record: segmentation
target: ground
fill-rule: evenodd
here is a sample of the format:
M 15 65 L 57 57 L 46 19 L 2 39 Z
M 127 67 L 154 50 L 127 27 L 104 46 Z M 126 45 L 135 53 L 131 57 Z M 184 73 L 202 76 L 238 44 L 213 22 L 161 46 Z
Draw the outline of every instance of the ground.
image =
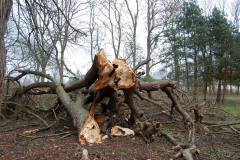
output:
M 164 138 L 159 138 L 153 143 L 148 144 L 140 138 L 136 136 L 122 137 L 115 137 L 112 139 L 106 139 L 102 144 L 80 145 L 77 139 L 77 135 L 72 135 L 65 138 L 61 138 L 61 136 L 53 137 L 47 137 L 34 139 L 32 140 L 28 139 L 17 141 L 15 140 L 18 139 L 17 134 L 20 133 L 20 134 L 25 130 L 31 129 L 35 127 L 23 127 L 23 128 L 1 133 L 0 137 L 1 141 L 0 152 L 1 156 L 0 156 L 2 160 L 9 159 L 77 159 L 81 158 L 82 154 L 82 147 L 88 150 L 90 160 L 94 158 L 94 156 L 100 155 L 106 159 L 136 159 L 140 160 L 151 159 L 170 159 L 175 152 L 171 149 L 172 145 Z
M 159 136 L 154 142 L 148 143 L 140 136 L 117 137 L 109 138 L 98 144 L 90 144 L 82 145 L 78 143 L 77 133 L 70 122 L 61 121 L 49 130 L 30 134 L 24 134 L 22 132 L 43 127 L 43 123 L 34 117 L 29 115 L 28 118 L 24 118 L 17 120 L 6 120 L 0 122 L 0 159 L 4 160 L 13 159 L 39 159 L 43 160 L 66 159 L 80 159 L 82 156 L 82 149 L 84 148 L 88 150 L 89 158 L 94 160 L 94 157 L 100 156 L 106 159 L 129 159 L 144 160 L 149 159 L 153 160 L 164 159 L 171 159 L 178 151 L 172 150 L 173 146 L 167 138 L 163 136 Z M 207 128 L 212 132 L 204 133 L 201 131 L 197 131 L 196 136 L 196 144 L 200 151 L 200 154 L 195 155 L 195 159 L 201 160 L 212 159 L 240 159 L 240 134 L 237 134 L 229 129 L 229 127 L 212 127 L 208 124 Z M 178 114 L 175 112 L 175 117 L 172 121 L 164 114 L 160 108 L 149 103 L 137 100 L 137 105 L 146 113 L 142 120 L 143 121 L 160 122 L 163 124 L 162 130 L 172 135 L 180 142 L 184 142 L 185 138 L 186 130 Z M 234 116 L 227 113 L 226 115 L 217 116 L 219 109 L 214 109 L 215 107 L 210 106 L 212 112 L 201 110 L 201 111 L 205 117 L 205 121 L 221 124 L 225 123 L 240 122 L 238 116 Z M 232 125 L 240 131 L 240 125 Z M 167 106 L 168 101 L 164 101 L 165 105 Z

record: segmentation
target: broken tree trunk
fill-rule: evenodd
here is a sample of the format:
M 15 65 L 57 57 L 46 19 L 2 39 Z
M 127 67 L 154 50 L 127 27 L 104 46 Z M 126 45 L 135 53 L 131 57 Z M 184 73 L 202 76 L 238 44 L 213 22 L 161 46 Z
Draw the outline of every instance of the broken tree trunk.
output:
M 132 98 L 133 91 L 130 89 L 131 93 L 127 93 L 129 88 L 132 88 L 135 85 L 136 79 L 134 71 L 126 64 L 125 60 L 117 58 L 112 63 L 108 60 L 103 49 L 101 49 L 99 53 L 96 54 L 93 65 L 82 80 L 72 85 L 64 87 L 53 78 L 49 75 L 42 74 L 38 72 L 32 71 L 24 71 L 18 70 L 23 74 L 33 74 L 42 76 L 47 78 L 51 80 L 54 86 L 56 92 L 60 100 L 66 108 L 72 117 L 74 126 L 78 129 L 79 141 L 84 144 L 87 143 L 91 143 L 100 142 L 101 138 L 100 129 L 97 123 L 94 119 L 94 110 L 99 102 L 100 102 L 104 99 L 110 99 L 106 102 L 102 102 L 107 104 L 110 102 L 116 103 L 114 94 L 116 90 L 122 89 L 126 89 L 126 95 L 129 95 L 130 99 L 126 100 L 132 112 L 133 122 L 139 122 L 139 118 L 142 114 L 137 112 L 136 107 Z M 81 88 L 86 87 L 87 89 L 95 82 L 98 77 L 98 81 L 94 84 L 94 90 L 99 90 L 98 95 L 94 98 L 93 104 L 89 112 L 83 107 L 86 100 L 84 96 L 79 92 L 77 92 L 76 100 L 74 101 L 68 96 L 67 92 L 75 90 Z M 48 87 L 52 88 L 52 85 L 47 84 Z M 105 97 L 111 97 L 109 98 Z
M 19 70 L 19 72 L 30 74 L 39 75 L 51 80 L 55 87 L 56 92 L 60 100 L 65 107 L 67 109 L 73 120 L 73 124 L 76 129 L 77 127 L 78 132 L 79 142 L 83 144 L 88 143 L 97 143 L 101 142 L 101 138 L 100 129 L 96 121 L 90 116 L 88 111 L 83 107 L 85 103 L 86 99 L 84 96 L 81 92 L 77 92 L 77 94 L 74 102 L 65 91 L 62 85 L 59 83 L 52 76 L 43 74 L 35 71 L 23 71 Z
M 141 123 L 140 119 L 143 115 L 143 113 L 136 105 L 133 98 L 133 93 L 140 95 L 139 92 L 142 90 L 151 91 L 155 91 L 160 89 L 166 93 L 172 102 L 172 109 L 175 108 L 183 116 L 186 121 L 191 123 L 191 127 L 195 124 L 187 113 L 183 111 L 178 102 L 172 91 L 176 86 L 176 82 L 172 81 L 165 81 L 145 82 L 137 80 L 134 72 L 137 68 L 137 67 L 133 69 L 126 64 L 125 60 L 117 58 L 111 62 L 107 58 L 103 49 L 101 49 L 99 53 L 96 54 L 92 66 L 84 78 L 73 84 L 68 86 L 64 86 L 58 83 L 54 78 L 49 75 L 42 74 L 38 72 L 30 71 L 20 71 L 22 75 L 29 74 L 33 74 L 43 76 L 51 80 L 53 85 L 47 83 L 41 85 L 49 87 L 48 93 L 57 93 L 60 100 L 67 109 L 73 119 L 74 126 L 78 129 L 79 139 L 80 143 L 92 143 L 101 141 L 100 129 L 97 123 L 94 119 L 94 109 L 98 106 L 99 102 L 104 107 L 103 111 L 107 109 L 112 110 L 117 106 L 117 90 L 123 90 L 125 97 L 125 101 L 128 105 L 131 111 L 129 122 L 134 127 L 139 127 Z M 91 101 L 93 102 L 91 108 L 89 112 L 83 107 L 86 102 L 86 98 L 78 90 L 75 102 L 68 96 L 67 92 L 73 91 L 81 89 L 81 88 L 85 88 L 81 90 L 86 94 L 90 93 L 94 95 L 87 103 Z M 194 129 L 188 131 L 192 134 L 191 142 L 193 142 L 194 134 Z M 104 117 L 97 117 L 99 121 L 104 122 Z M 98 79 L 94 86 L 94 90 L 91 90 L 91 85 Z M 139 63 L 138 67 L 142 64 L 147 63 L 150 59 L 143 62 L 144 63 Z M 26 91 L 28 91 L 33 87 L 28 86 Z M 162 127 L 159 123 L 158 128 Z
M 109 96 L 113 95 L 113 91 L 122 90 L 124 91 L 125 99 L 125 100 L 129 107 L 131 111 L 130 124 L 136 123 L 136 124 L 140 123 L 139 118 L 141 118 L 143 114 L 136 106 L 134 101 L 133 98 L 134 89 L 133 89 L 136 82 L 136 79 L 135 74 L 131 67 L 129 67 L 124 59 L 121 59 L 117 58 L 111 62 L 108 60 L 103 49 L 102 48 L 98 54 L 96 54 L 97 58 L 97 60 L 96 65 L 99 70 L 98 74 L 99 78 L 97 82 L 96 82 L 94 86 L 94 90 L 100 90 L 100 94 L 98 99 L 94 101 L 91 111 L 93 111 L 104 96 Z M 111 87 L 112 91 L 106 90 L 107 87 Z M 110 96 L 110 100 L 112 99 Z
M 150 140 L 151 142 L 155 141 L 156 137 L 160 134 L 160 132 L 162 125 L 160 122 L 156 122 L 155 124 L 150 124 L 149 122 L 145 122 L 143 128 L 142 134 L 147 142 L 148 141 Z

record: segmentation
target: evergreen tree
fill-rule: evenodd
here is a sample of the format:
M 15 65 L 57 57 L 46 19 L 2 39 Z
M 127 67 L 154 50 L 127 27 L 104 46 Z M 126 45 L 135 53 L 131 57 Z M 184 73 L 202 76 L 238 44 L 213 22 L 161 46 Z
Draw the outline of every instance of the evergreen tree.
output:
M 224 15 L 219 9 L 215 8 L 214 7 L 212 14 L 210 18 L 210 24 L 211 30 L 210 35 L 212 38 L 212 43 L 213 41 L 211 48 L 213 52 L 214 59 L 215 71 L 214 77 L 218 80 L 218 86 L 217 93 L 216 102 L 220 102 L 221 100 L 221 91 L 222 84 L 223 82 L 225 88 L 226 86 L 226 75 L 229 67 L 231 63 L 230 60 L 230 49 L 232 45 L 233 39 L 231 26 L 228 22 Z M 224 99 L 223 97 L 223 101 L 224 103 Z

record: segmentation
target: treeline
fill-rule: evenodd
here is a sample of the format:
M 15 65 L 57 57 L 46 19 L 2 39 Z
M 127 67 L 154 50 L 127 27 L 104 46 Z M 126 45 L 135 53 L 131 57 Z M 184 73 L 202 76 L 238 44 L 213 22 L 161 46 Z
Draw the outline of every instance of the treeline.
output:
M 227 20 L 226 15 L 216 7 L 212 11 L 211 15 L 203 15 L 202 10 L 196 2 L 183 2 L 182 14 L 169 17 L 166 22 L 166 29 L 164 30 L 165 44 L 168 45 L 167 52 L 165 53 L 168 57 L 165 61 L 165 69 L 170 67 L 171 73 L 170 71 L 167 77 L 178 81 L 188 89 L 192 88 L 195 96 L 198 88 L 203 87 L 204 100 L 206 98 L 207 92 L 212 89 L 212 85 L 215 85 L 218 81 L 217 92 L 217 96 L 216 101 L 218 102 L 222 101 L 223 103 L 227 85 L 236 86 L 239 94 L 239 85 L 240 73 L 238 72 L 240 68 L 240 36 L 239 29 L 234 24 Z
M 188 90 L 192 90 L 195 97 L 200 86 L 204 89 L 199 91 L 206 97 L 208 91 L 218 81 L 217 94 L 217 102 L 224 101 L 224 97 L 226 90 L 226 85 L 237 86 L 239 91 L 239 44 L 238 11 L 233 23 L 228 20 L 223 12 L 217 8 L 213 8 L 211 15 L 204 15 L 196 0 L 188 2 L 177 0 L 170 1 L 160 0 L 127 0 L 113 1 L 107 0 L 103 1 L 91 0 L 31 0 L 27 1 L 14 1 L 12 13 L 8 25 L 8 30 L 5 35 L 6 45 L 8 51 L 7 66 L 9 73 L 13 73 L 12 69 L 24 69 L 35 70 L 44 73 L 50 73 L 56 77 L 62 84 L 64 77 L 76 77 L 82 74 L 80 67 L 77 75 L 66 61 L 66 57 L 70 51 L 76 54 L 71 56 L 71 60 L 74 60 L 75 64 L 93 60 L 94 54 L 98 52 L 101 48 L 106 48 L 106 52 L 117 58 L 124 58 L 133 67 L 139 62 L 151 57 L 152 61 L 144 69 L 146 72 L 146 81 L 150 81 L 152 76 L 150 73 L 157 69 L 161 68 L 161 72 L 167 73 L 167 78 L 173 80 L 177 81 Z M 43 77 L 34 77 L 34 82 L 45 82 Z M 83 51 L 89 55 L 89 59 L 84 59 Z M 237 12 L 240 5 L 235 7 Z M 79 62 L 75 62 L 78 58 Z

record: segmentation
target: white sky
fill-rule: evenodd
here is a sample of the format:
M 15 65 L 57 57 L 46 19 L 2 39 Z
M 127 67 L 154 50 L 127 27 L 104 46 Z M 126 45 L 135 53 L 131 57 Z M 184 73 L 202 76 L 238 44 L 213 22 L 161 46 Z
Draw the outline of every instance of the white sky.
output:
M 90 52 L 89 54 L 86 50 L 86 48 L 91 45 L 87 45 L 83 44 L 84 47 L 82 47 L 72 46 L 67 48 L 65 54 L 65 61 L 68 66 L 72 71 L 76 72 L 79 70 L 81 74 L 86 74 L 86 73 L 92 65 Z M 198 0 L 199 6 L 203 9 L 203 13 L 210 14 L 211 14 L 212 10 L 213 7 L 216 6 L 221 9 L 224 8 L 225 12 L 230 16 L 230 12 L 231 4 L 233 0 Z M 138 42 L 141 46 L 143 48 L 143 52 L 142 54 L 146 55 L 146 24 L 143 23 L 146 23 L 144 19 L 146 15 L 146 10 L 145 12 L 139 11 L 139 16 L 137 32 L 137 38 Z M 112 45 L 108 43 L 106 43 L 107 39 L 110 39 L 109 31 L 105 31 L 106 33 L 104 39 L 104 43 L 99 47 L 104 48 L 109 60 L 111 61 L 114 59 L 114 55 L 112 47 Z M 160 67 L 161 69 L 161 65 L 155 66 L 157 67 L 152 68 L 151 73 L 157 71 Z M 131 9 L 135 9 L 134 3 L 130 4 L 131 8 Z M 124 55 L 125 50 L 121 50 L 121 55 Z M 86 21 L 88 22 L 90 17 L 86 17 Z M 122 45 L 124 45 L 123 42 Z M 145 65 L 144 68 L 145 70 Z
M 92 63 L 91 60 L 90 54 L 86 53 L 85 49 L 79 48 L 73 48 L 72 50 L 68 49 L 66 53 L 67 57 L 66 61 L 69 66 L 73 71 L 77 71 L 78 70 L 83 74 L 85 74 L 91 66 Z M 231 7 L 231 4 L 233 0 L 198 0 L 199 5 L 203 10 L 203 14 L 207 14 L 207 15 L 211 14 L 213 8 L 216 6 L 222 10 L 224 9 L 225 13 L 230 17 L 231 15 L 230 11 Z M 144 25 L 145 21 L 141 19 L 143 19 L 145 15 L 141 14 L 139 14 L 138 26 L 137 31 L 137 35 L 138 43 L 142 46 L 144 54 L 146 55 L 146 30 L 145 32 L 146 25 Z M 106 43 L 101 46 L 102 49 L 103 47 L 108 57 L 111 62 L 114 59 L 114 55 L 111 44 L 106 44 Z M 152 73 L 159 69 L 160 65 L 158 65 L 152 69 Z M 133 6 L 135 5 L 131 5 L 129 6 Z M 124 52 L 123 50 L 120 52 Z

